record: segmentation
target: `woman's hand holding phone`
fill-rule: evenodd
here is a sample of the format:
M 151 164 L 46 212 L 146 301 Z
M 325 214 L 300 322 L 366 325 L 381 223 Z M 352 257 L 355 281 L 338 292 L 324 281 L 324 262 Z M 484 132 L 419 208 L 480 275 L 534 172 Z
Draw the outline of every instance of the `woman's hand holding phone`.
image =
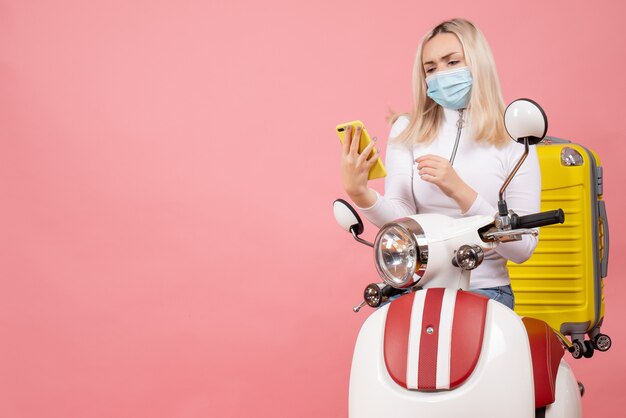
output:
M 376 201 L 377 197 L 375 192 L 367 186 L 370 170 L 376 163 L 379 157 L 378 151 L 374 148 L 375 140 L 370 142 L 360 154 L 358 151 L 361 138 L 362 128 L 357 125 L 355 129 L 350 125 L 345 126 L 345 136 L 342 147 L 341 169 L 344 188 L 349 197 L 357 206 L 365 208 L 373 205 Z

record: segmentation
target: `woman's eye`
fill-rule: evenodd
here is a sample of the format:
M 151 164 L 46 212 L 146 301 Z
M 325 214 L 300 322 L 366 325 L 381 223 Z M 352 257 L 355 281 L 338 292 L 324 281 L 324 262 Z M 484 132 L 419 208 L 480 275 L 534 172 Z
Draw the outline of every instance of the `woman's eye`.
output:
M 452 66 L 456 65 L 461 61 L 455 60 L 451 60 L 453 61 L 449 61 L 448 64 L 448 65 Z
M 425 73 L 428 74 L 432 73 L 434 70 L 434 68 L 429 68 L 425 70 Z

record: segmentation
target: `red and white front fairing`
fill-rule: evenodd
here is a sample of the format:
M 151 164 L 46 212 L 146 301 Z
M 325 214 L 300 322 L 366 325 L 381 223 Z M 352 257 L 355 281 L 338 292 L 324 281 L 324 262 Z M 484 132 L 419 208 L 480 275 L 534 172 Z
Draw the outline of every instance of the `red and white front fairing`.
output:
M 425 289 L 403 297 L 371 314 L 361 329 L 354 352 L 350 383 L 349 413 L 351 418 L 386 417 L 400 418 L 474 416 L 518 418 L 530 418 L 535 417 L 532 361 L 526 333 L 521 319 L 505 306 L 472 294 L 452 289 Z
M 522 319 L 503 305 L 472 293 L 452 289 L 432 288 L 406 295 L 373 313 L 365 323 L 359 335 L 353 359 L 350 386 L 350 418 L 386 417 L 450 417 L 463 416 L 535 418 L 535 408 L 545 407 L 545 418 L 582 418 L 582 409 L 578 384 L 569 366 L 561 359 L 562 348 L 545 323 L 531 318 Z M 533 370 L 533 356 L 536 363 Z

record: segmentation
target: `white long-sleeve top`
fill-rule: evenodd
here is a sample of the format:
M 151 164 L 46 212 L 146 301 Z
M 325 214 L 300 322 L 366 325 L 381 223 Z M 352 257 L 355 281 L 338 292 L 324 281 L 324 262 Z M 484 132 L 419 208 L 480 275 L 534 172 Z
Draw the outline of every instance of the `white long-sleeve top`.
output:
M 387 147 L 385 165 L 388 173 L 385 182 L 385 196 L 378 194 L 376 202 L 370 208 L 359 208 L 368 220 L 379 227 L 398 218 L 418 213 L 437 213 L 455 217 L 482 215 L 496 215 L 499 189 L 524 152 L 524 147 L 512 140 L 500 148 L 471 139 L 471 121 L 466 121 L 462 130 L 459 144 L 453 167 L 461 178 L 477 193 L 477 198 L 467 212 L 462 213 L 455 201 L 447 196 L 435 185 L 420 179 L 414 160 L 421 155 L 432 154 L 450 159 L 457 133 L 458 111 L 444 109 L 445 116 L 437 136 L 432 142 L 407 145 L 393 140 L 409 125 L 408 117 L 400 117 L 392 126 Z M 520 264 L 532 255 L 537 243 L 537 237 L 527 235 L 520 241 L 502 243 L 493 251 L 486 252 L 483 263 L 471 273 L 470 288 L 475 289 L 508 285 L 510 281 L 506 263 L 508 259 Z M 536 148 L 531 146 L 530 153 L 505 191 L 506 205 L 520 216 L 540 211 L 541 180 Z

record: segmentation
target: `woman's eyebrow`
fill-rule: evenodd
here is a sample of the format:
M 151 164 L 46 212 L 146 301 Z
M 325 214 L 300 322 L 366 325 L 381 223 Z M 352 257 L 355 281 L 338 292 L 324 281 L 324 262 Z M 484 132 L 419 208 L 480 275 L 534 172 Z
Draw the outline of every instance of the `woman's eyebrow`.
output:
M 440 58 L 441 60 L 445 60 L 449 58 L 453 55 L 456 54 L 460 54 L 460 52 L 456 51 L 455 51 L 445 55 Z M 424 66 L 431 64 L 435 64 L 435 62 L 433 61 L 426 61 L 428 62 L 424 62 L 423 65 Z

